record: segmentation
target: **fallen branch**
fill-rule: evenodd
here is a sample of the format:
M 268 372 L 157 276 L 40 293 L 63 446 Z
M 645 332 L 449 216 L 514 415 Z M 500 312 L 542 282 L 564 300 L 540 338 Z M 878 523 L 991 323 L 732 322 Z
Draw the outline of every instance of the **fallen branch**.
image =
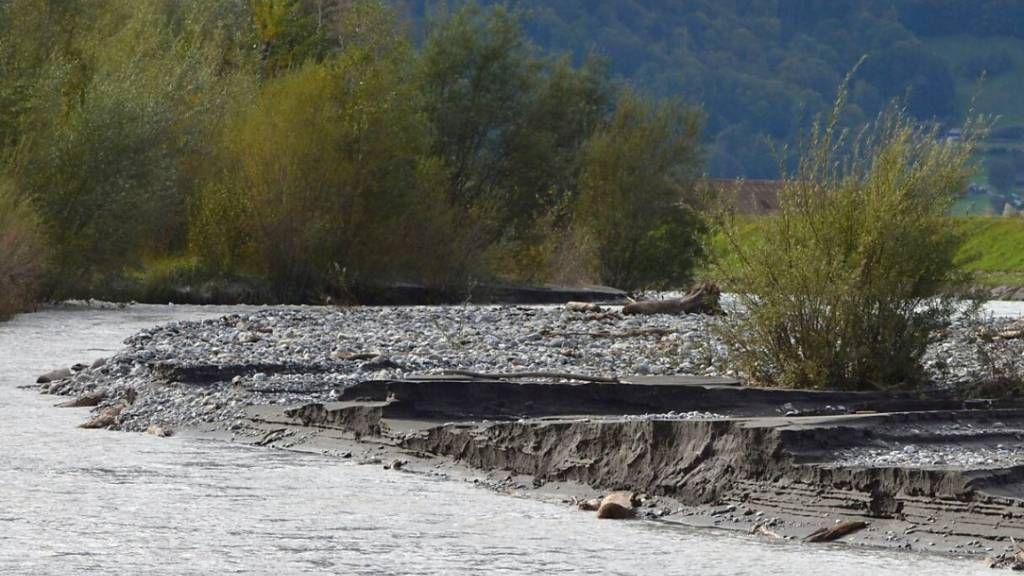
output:
M 649 336 L 663 337 L 676 331 L 675 330 L 663 328 L 649 328 L 645 329 L 639 329 L 622 332 L 599 331 L 595 332 L 584 332 L 562 331 L 557 332 L 551 331 L 541 333 L 546 336 L 561 337 L 580 337 L 603 338 L 615 339 L 620 338 L 629 338 Z
M 610 378 L 559 372 L 527 372 L 505 373 L 482 373 L 464 370 L 446 370 L 441 373 L 444 375 L 461 376 L 478 379 L 503 379 L 546 378 L 581 381 L 587 382 L 617 384 L 621 382 L 616 378 Z
M 1007 552 L 988 559 L 990 568 L 1007 568 L 1013 571 L 1020 571 L 1024 570 L 1024 550 L 1011 535 L 1010 539 L 1013 545 L 1014 553 Z
M 356 361 L 371 360 L 380 356 L 380 353 L 366 353 L 344 352 L 335 352 L 331 354 L 332 359 L 343 361 Z
M 719 303 L 720 291 L 716 286 L 709 284 L 702 284 L 681 297 L 672 299 L 637 302 L 623 307 L 622 311 L 623 315 L 640 315 L 669 314 L 674 315 L 699 313 L 703 314 L 720 315 L 722 311 Z
M 841 538 L 849 534 L 860 530 L 868 526 L 867 522 L 859 521 L 850 521 L 842 523 L 830 528 L 820 528 L 804 538 L 804 542 L 813 543 L 830 542 Z

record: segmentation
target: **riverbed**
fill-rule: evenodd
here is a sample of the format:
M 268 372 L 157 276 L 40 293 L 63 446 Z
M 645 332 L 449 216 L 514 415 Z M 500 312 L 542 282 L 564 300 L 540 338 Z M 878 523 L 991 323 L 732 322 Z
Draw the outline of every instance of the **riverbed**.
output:
M 651 521 L 613 522 L 598 520 L 567 505 L 499 495 L 466 482 L 393 472 L 320 456 L 238 446 L 226 443 L 75 428 L 87 415 L 87 409 L 53 409 L 54 398 L 17 388 L 47 370 L 114 354 L 125 338 L 142 329 L 174 320 L 209 318 L 248 309 L 171 306 L 133 306 L 125 308 L 50 308 L 0 326 L 0 574 L 452 574 L 812 574 L 954 574 L 991 573 L 981 562 L 924 554 L 770 542 L 751 536 L 680 528 Z M 999 308 L 1001 315 L 1020 315 L 1019 305 Z

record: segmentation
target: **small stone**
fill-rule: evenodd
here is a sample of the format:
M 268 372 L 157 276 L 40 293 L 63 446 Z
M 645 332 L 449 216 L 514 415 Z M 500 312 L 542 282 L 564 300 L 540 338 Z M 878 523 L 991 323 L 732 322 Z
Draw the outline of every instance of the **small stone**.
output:
M 154 424 L 147 427 L 146 433 L 154 436 L 163 438 L 168 437 L 172 435 L 171 431 L 160 426 L 155 424 Z
M 43 384 L 65 379 L 72 377 L 72 371 L 68 368 L 64 368 L 55 370 L 42 375 L 37 378 L 36 383 Z

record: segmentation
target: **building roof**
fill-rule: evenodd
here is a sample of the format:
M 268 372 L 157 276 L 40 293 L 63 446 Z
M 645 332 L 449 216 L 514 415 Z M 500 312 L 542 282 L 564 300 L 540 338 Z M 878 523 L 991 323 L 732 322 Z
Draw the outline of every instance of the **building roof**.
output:
M 709 179 L 709 183 L 721 199 L 733 207 L 736 213 L 742 215 L 762 215 L 774 212 L 778 209 L 778 203 L 779 193 L 785 182 L 781 180 L 754 180 L 732 179 Z

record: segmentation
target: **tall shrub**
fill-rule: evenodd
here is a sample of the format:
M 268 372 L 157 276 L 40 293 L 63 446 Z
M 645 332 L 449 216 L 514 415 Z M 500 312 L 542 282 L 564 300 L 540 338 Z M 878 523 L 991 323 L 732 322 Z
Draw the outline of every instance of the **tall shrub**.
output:
M 724 337 L 740 367 L 755 381 L 764 385 L 826 389 L 913 389 L 926 379 L 920 360 L 934 330 L 952 317 L 968 280 L 954 259 L 963 238 L 945 218 L 946 211 L 967 187 L 974 139 L 955 142 L 940 138 L 936 127 L 921 127 L 897 108 L 883 115 L 856 138 L 836 131 L 836 122 L 846 100 L 844 88 L 830 117 L 814 125 L 796 171 L 788 178 L 780 194 L 778 214 L 764 221 L 764 233 L 742 242 L 738 225 L 727 218 L 723 231 L 736 257 L 734 268 L 725 272 L 746 313 L 734 314 L 724 325 Z
M 340 282 L 376 281 L 412 272 L 428 264 L 418 257 L 430 245 L 420 234 L 426 223 L 446 201 L 436 176 L 441 167 L 429 157 L 427 123 L 418 108 L 418 95 L 412 81 L 412 49 L 396 28 L 391 15 L 380 2 L 355 3 L 345 14 L 345 50 L 320 62 L 312 62 L 265 82 L 253 104 L 243 109 L 225 126 L 221 141 L 220 173 L 204 187 L 194 214 L 191 235 L 194 249 L 209 261 L 266 275 L 282 299 L 309 299 Z
M 704 228 L 702 220 L 694 210 L 695 182 L 703 163 L 699 139 L 699 114 L 676 101 L 653 102 L 627 90 L 621 97 L 613 116 L 585 143 L 575 219 L 575 226 L 581 238 L 580 245 L 589 247 L 594 276 L 603 283 L 625 289 L 677 287 L 689 281 L 695 264 L 702 255 L 700 236 Z
M 235 73 L 243 68 L 232 26 L 238 26 L 240 16 L 228 6 L 194 1 L 185 2 L 108 0 L 89 4 L 77 11 L 75 33 L 62 40 L 67 46 L 54 47 L 38 74 L 26 112 L 19 117 L 20 140 L 14 165 L 19 187 L 30 193 L 52 243 L 54 267 L 61 271 L 61 282 L 53 284 L 58 296 L 103 289 L 109 279 L 138 264 L 146 254 L 184 248 L 187 198 L 192 194 L 199 165 L 209 152 L 211 129 L 235 91 Z

